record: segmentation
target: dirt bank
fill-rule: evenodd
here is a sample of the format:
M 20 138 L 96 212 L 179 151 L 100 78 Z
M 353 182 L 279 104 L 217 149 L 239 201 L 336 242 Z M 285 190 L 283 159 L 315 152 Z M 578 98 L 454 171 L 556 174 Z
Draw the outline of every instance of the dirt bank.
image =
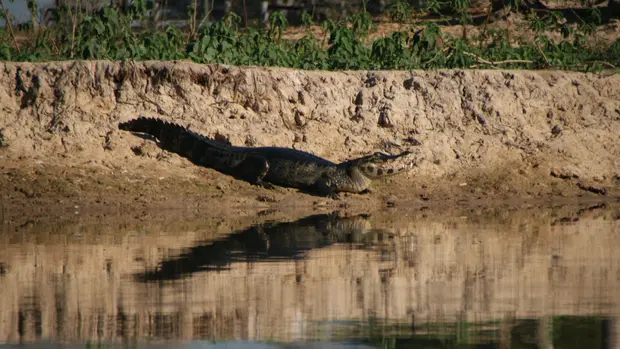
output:
M 80 61 L 31 64 L 27 63 L 1 63 L 0 80 L 0 189 L 4 204 L 115 205 L 122 210 L 129 205 L 166 207 L 184 205 L 211 207 L 215 199 L 223 201 L 220 207 L 314 205 L 343 206 L 382 206 L 391 201 L 423 204 L 467 200 L 593 196 L 612 199 L 620 196 L 620 75 L 552 71 L 461 71 L 320 72 L 270 68 L 245 68 L 195 64 L 190 62 L 136 62 Z M 208 169 L 196 167 L 187 160 L 160 150 L 153 142 L 116 129 L 118 123 L 141 115 L 156 116 L 185 125 L 205 135 L 237 145 L 294 147 L 337 161 L 377 151 L 394 152 L 410 149 L 424 159 L 412 172 L 376 183 L 370 195 L 346 195 L 340 203 L 282 188 L 270 192 Z

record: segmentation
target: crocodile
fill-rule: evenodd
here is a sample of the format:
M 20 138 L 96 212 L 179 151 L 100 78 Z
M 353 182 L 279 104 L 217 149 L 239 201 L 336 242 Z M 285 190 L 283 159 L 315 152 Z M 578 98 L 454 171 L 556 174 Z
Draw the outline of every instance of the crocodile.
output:
M 412 152 L 407 151 L 394 155 L 379 152 L 339 163 L 335 163 L 310 153 L 290 148 L 272 147 L 249 147 L 235 146 L 214 140 L 194 132 L 180 125 L 156 118 L 140 117 L 129 121 L 118 124 L 119 129 L 137 133 L 144 133 L 156 138 L 160 148 L 181 155 L 197 165 L 207 167 L 269 189 L 274 189 L 276 185 L 295 188 L 318 195 L 339 199 L 339 192 L 363 193 L 368 191 L 372 180 L 406 171 L 412 167 L 414 163 L 402 161 Z

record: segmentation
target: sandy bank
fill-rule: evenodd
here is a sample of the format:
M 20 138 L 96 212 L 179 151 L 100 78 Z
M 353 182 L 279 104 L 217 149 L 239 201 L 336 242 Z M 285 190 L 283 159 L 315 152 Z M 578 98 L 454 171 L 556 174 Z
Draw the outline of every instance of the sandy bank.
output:
M 208 205 L 219 199 L 225 207 L 294 205 L 301 206 L 384 206 L 389 202 L 416 204 L 514 198 L 590 197 L 617 198 L 620 194 L 620 75 L 540 71 L 459 71 L 321 72 L 271 68 L 210 66 L 184 62 L 133 62 L 79 61 L 46 63 L 2 63 L 0 74 L 0 194 L 5 205 L 34 203 L 139 204 L 143 206 Z M 376 183 L 370 195 L 346 195 L 340 203 L 289 189 L 265 190 L 208 169 L 196 167 L 187 160 L 159 149 L 153 142 L 116 129 L 118 123 L 141 115 L 156 116 L 188 126 L 193 130 L 236 145 L 293 147 L 337 161 L 377 151 L 394 152 L 409 149 L 426 159 L 411 172 Z

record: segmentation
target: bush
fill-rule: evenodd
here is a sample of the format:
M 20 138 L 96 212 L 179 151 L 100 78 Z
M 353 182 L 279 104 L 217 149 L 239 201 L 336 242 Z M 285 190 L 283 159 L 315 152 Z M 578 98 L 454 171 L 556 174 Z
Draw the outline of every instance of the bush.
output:
M 288 23 L 284 16 L 276 13 L 271 16 L 270 29 L 252 28 L 240 29 L 240 17 L 232 14 L 222 20 L 203 27 L 198 32 L 188 33 L 172 25 L 163 30 L 136 30 L 131 25 L 143 20 L 144 13 L 134 9 L 125 13 L 108 7 L 94 13 L 79 12 L 65 7 L 58 10 L 57 25 L 39 30 L 29 29 L 26 36 L 30 39 L 22 42 L 18 48 L 12 33 L 2 32 L 4 41 L 0 41 L 0 59 L 18 61 L 64 60 L 70 59 L 151 60 L 189 59 L 201 63 L 218 63 L 236 65 L 278 66 L 305 69 L 427 69 L 450 68 L 484 68 L 495 67 L 532 69 L 555 68 L 588 71 L 614 67 L 620 64 L 620 41 L 604 46 L 591 39 L 600 20 L 600 12 L 593 10 L 589 21 L 569 28 L 560 13 L 552 12 L 542 17 L 530 17 L 529 28 L 537 34 L 536 39 L 511 45 L 507 31 L 484 30 L 481 35 L 471 38 L 458 38 L 442 34 L 439 25 L 427 22 L 421 26 L 407 25 L 400 30 L 370 42 L 366 39 L 375 27 L 369 14 L 364 12 L 353 15 L 346 21 L 327 21 L 323 27 L 329 37 L 325 42 L 314 36 L 310 30 L 300 40 L 286 40 L 281 37 Z M 465 0 L 449 2 L 459 18 L 467 16 L 464 10 L 470 2 Z M 392 14 L 402 25 L 411 12 L 400 3 Z M 554 32 L 561 34 L 562 39 L 554 42 L 547 35 Z M 308 29 L 312 22 L 307 14 L 303 18 Z M 437 2 L 430 1 L 429 6 L 438 7 Z

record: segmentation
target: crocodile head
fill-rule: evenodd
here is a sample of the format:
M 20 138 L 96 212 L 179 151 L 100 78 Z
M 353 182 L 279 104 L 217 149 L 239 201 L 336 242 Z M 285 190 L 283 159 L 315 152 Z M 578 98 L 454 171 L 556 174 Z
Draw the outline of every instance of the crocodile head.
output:
M 374 154 L 359 158 L 355 160 L 355 165 L 363 175 L 370 179 L 374 179 L 386 176 L 390 176 L 395 174 L 404 172 L 411 169 L 415 165 L 415 161 L 412 161 L 408 155 L 413 154 L 409 150 L 396 155 L 391 155 L 379 152 L 374 153 Z
M 327 183 L 334 191 L 359 193 L 368 189 L 372 181 L 379 178 L 392 175 L 406 171 L 410 169 L 418 163 L 418 158 L 408 156 L 413 152 L 406 151 L 396 155 L 391 155 L 379 152 L 340 163 L 333 171 L 337 173 L 337 169 L 344 169 L 347 175 L 343 177 L 335 174 L 333 179 Z

